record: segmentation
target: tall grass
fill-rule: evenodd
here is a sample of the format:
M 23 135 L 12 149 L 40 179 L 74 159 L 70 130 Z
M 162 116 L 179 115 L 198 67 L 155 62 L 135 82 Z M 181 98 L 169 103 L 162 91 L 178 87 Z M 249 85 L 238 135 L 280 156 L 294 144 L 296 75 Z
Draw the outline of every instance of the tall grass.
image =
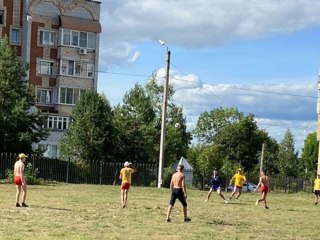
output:
M 120 202 L 119 186 L 77 185 L 62 184 L 47 186 L 28 186 L 27 203 L 31 206 L 27 208 L 15 208 L 15 186 L 10 184 L 0 184 L 0 239 L 90 239 L 194 239 L 319 239 L 319 216 L 320 206 L 313 205 L 314 197 L 311 193 L 291 194 L 287 195 L 278 193 L 270 193 L 269 198 L 269 210 L 264 209 L 262 204 L 254 207 L 255 200 L 260 194 L 246 193 L 241 196 L 239 201 L 234 200 L 227 204 L 214 192 L 209 202 L 204 202 L 207 192 L 196 190 L 188 190 L 188 205 L 189 215 L 193 220 L 189 223 L 184 223 L 181 204 L 177 202 L 172 213 L 172 222 L 166 224 L 165 220 L 170 194 L 169 189 L 163 189 L 136 187 L 130 189 L 127 207 L 122 210 Z

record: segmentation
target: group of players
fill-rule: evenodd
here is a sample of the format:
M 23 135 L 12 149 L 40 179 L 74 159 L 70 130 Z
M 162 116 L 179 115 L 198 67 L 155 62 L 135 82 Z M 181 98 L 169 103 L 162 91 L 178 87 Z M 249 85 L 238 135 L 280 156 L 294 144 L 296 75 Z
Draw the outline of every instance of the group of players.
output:
M 171 195 L 170 202 L 167 212 L 166 222 L 171 222 L 171 212 L 177 198 L 183 206 L 184 220 L 186 222 L 192 221 L 187 215 L 187 195 L 184 170 L 184 166 L 180 164 L 177 168 L 175 173 L 172 176 L 170 184 Z M 238 200 L 242 192 L 243 185 L 246 181 L 246 178 L 240 167 L 230 181 L 230 186 L 234 181 L 234 187 L 233 191 L 228 199 L 225 198 L 221 192 L 222 180 L 218 173 L 217 169 L 213 169 L 213 171 L 210 180 L 211 187 L 204 202 L 209 201 L 212 192 L 215 190 L 226 203 L 231 200 L 233 196 L 237 193 L 235 199 Z M 27 157 L 24 153 L 20 153 L 14 167 L 14 181 L 17 190 L 16 195 L 16 207 L 29 207 L 26 203 L 27 184 L 23 175 L 24 171 L 25 163 Z M 138 170 L 129 162 L 125 162 L 124 165 L 120 172 L 119 178 L 122 181 L 120 195 L 122 209 L 127 206 L 128 194 L 131 184 L 131 175 Z M 259 182 L 254 191 L 254 192 L 260 187 L 261 197 L 257 199 L 255 205 L 258 205 L 260 202 L 264 202 L 265 209 L 269 209 L 266 198 L 271 186 L 271 180 L 267 175 L 265 170 L 260 172 Z M 320 197 L 320 174 L 318 174 L 314 182 L 315 203 L 313 204 L 317 205 Z M 22 194 L 22 204 L 20 205 L 19 201 L 21 192 Z
M 218 173 L 218 172 L 215 168 L 213 171 L 210 182 L 211 183 L 211 187 L 208 193 L 207 198 L 205 202 L 209 201 L 210 196 L 212 192 L 212 191 L 216 191 L 225 202 L 226 204 L 230 200 L 231 200 L 233 196 L 237 193 L 235 199 L 238 200 L 242 192 L 243 185 L 246 181 L 246 177 L 245 176 L 242 172 L 242 168 L 239 168 L 236 173 L 230 181 L 229 185 L 231 185 L 234 181 L 234 188 L 228 200 L 225 198 L 221 192 L 222 180 Z M 261 194 L 261 198 L 256 200 L 256 205 L 263 201 L 266 209 L 268 209 L 266 198 L 269 191 L 270 192 L 271 181 L 269 177 L 266 175 L 266 171 L 262 170 L 260 173 L 259 183 L 258 184 L 254 190 L 254 192 L 260 187 Z

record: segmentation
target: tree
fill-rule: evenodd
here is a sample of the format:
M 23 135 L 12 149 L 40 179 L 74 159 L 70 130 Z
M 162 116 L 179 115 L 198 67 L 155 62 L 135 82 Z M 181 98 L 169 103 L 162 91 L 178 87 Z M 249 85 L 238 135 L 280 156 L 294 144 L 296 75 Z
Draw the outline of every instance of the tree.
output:
M 35 96 L 33 87 L 29 86 L 27 82 L 23 80 L 26 75 L 27 66 L 24 65 L 14 51 L 10 47 L 8 39 L 6 37 L 1 40 L 0 47 L 0 152 L 32 152 L 32 143 L 36 143 L 44 139 L 48 136 L 48 130 L 43 128 L 42 126 L 47 117 L 47 115 L 37 110 L 34 106 L 35 100 Z
M 196 137 L 198 138 L 199 142 L 205 145 L 221 145 L 223 153 L 226 159 L 235 163 L 239 163 L 247 170 L 252 170 L 257 163 L 258 165 L 258 155 L 261 150 L 262 143 L 264 142 L 266 135 L 261 134 L 261 130 L 259 130 L 255 121 L 253 114 L 245 115 L 237 110 L 236 108 L 228 108 L 224 109 L 220 107 L 209 112 L 205 112 L 200 115 L 196 127 L 193 132 Z
M 123 99 L 123 105 L 118 105 L 115 109 L 115 124 L 118 136 L 117 151 L 117 158 L 120 161 L 128 161 L 150 163 L 150 162 L 155 163 L 157 159 L 157 145 L 154 144 L 158 142 L 160 137 L 158 122 L 152 104 L 150 97 L 146 93 L 144 89 L 140 85 L 136 84 L 133 89 L 126 93 Z
M 82 160 L 88 162 L 95 160 L 109 160 L 112 158 L 114 149 L 114 127 L 112 110 L 109 103 L 105 97 L 100 95 L 94 91 L 87 91 L 80 99 L 72 111 L 70 118 L 71 118 L 71 123 L 60 141 L 60 149 L 62 158 L 66 159 L 73 156 L 76 160 Z
M 303 168 L 305 169 L 307 173 L 306 175 L 310 177 L 314 177 L 316 175 L 317 167 L 318 156 L 319 144 L 317 140 L 317 136 L 316 132 L 313 132 L 308 135 L 304 142 L 304 146 L 302 152 L 301 159 L 303 164 Z
M 183 108 L 176 105 L 173 100 L 173 96 L 175 92 L 173 87 L 169 85 L 168 97 L 167 118 L 166 127 L 165 146 L 164 165 L 168 167 L 172 165 L 176 160 L 183 156 L 186 156 L 189 145 L 192 138 L 191 133 L 187 131 L 186 120 L 183 114 Z M 160 129 L 161 129 L 160 122 L 162 114 L 163 96 L 163 86 L 157 84 L 157 82 L 155 74 L 152 74 L 145 86 L 146 92 L 150 99 L 158 122 L 157 126 L 160 135 Z M 157 148 L 160 152 L 159 144 L 158 144 Z M 160 142 L 160 136 L 159 134 L 159 140 L 156 142 Z
M 284 176 L 289 176 L 296 177 L 298 174 L 298 164 L 299 166 L 298 159 L 298 155 L 295 151 L 294 146 L 294 139 L 293 135 L 289 129 L 287 129 L 281 142 L 280 141 L 278 156 L 278 163 L 277 165 L 280 173 Z

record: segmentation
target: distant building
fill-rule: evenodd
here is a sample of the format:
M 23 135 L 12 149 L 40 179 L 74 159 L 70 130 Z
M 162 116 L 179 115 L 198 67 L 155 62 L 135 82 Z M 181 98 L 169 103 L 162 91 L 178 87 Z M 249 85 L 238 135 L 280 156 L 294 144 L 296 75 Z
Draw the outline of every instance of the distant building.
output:
M 46 157 L 55 157 L 59 156 L 58 143 L 64 130 L 68 128 L 70 113 L 75 104 L 84 92 L 89 89 L 97 90 L 98 73 L 99 44 L 101 29 L 100 20 L 100 1 L 92 0 L 0 0 L 0 36 L 8 36 L 11 46 L 15 48 L 22 61 L 29 64 L 29 71 L 25 80 L 35 87 L 37 96 L 36 107 L 44 112 L 48 112 L 49 116 L 44 125 L 52 130 L 50 135 L 46 140 L 34 145 L 34 149 L 44 149 Z

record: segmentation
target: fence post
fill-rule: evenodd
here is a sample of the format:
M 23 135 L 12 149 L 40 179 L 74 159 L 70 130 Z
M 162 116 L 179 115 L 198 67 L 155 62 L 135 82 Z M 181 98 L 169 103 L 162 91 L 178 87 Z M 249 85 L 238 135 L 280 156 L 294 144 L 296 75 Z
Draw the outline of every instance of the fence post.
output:
M 100 169 L 99 173 L 100 177 L 100 186 L 102 183 L 102 162 L 100 159 Z
M 69 156 L 67 164 L 66 177 L 66 183 L 68 183 L 69 179 L 69 166 L 70 162 L 70 158 Z

